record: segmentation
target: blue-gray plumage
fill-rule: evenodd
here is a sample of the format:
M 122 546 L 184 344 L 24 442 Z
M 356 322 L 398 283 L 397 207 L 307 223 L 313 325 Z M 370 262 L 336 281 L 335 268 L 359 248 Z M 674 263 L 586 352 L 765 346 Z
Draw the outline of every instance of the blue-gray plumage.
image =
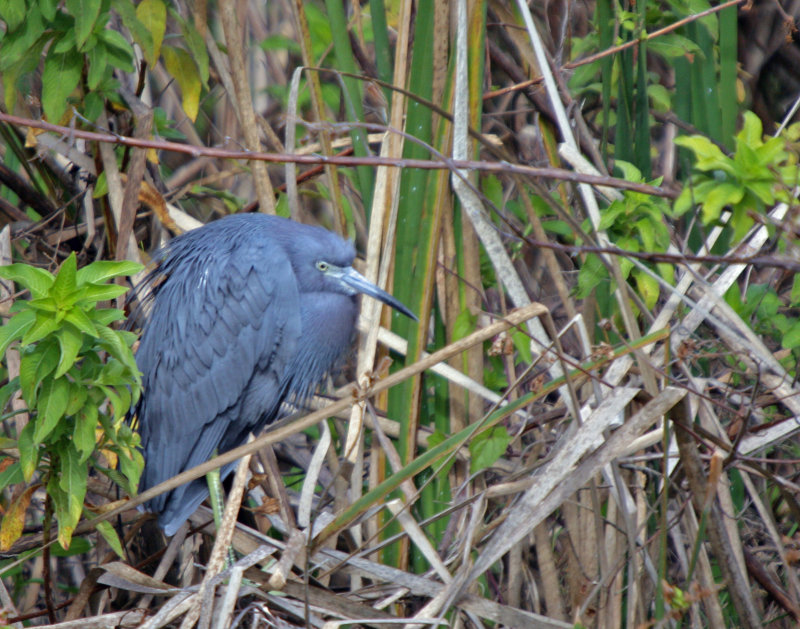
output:
M 284 400 L 304 401 L 347 352 L 354 338 L 358 292 L 370 295 L 415 319 L 405 306 L 354 271 L 351 265 L 355 254 L 352 244 L 324 229 L 264 214 L 242 214 L 221 219 L 175 238 L 155 256 L 156 267 L 136 292 L 152 302 L 135 359 L 143 376 L 144 392 L 136 410 L 145 463 L 140 490 L 148 489 L 220 453 L 243 444 L 250 433 L 258 431 L 277 417 Z M 159 523 L 168 535 L 172 535 L 208 495 L 206 480 L 199 479 L 156 497 L 145 505 L 148 510 L 159 514 Z M 223 478 L 233 470 L 233 464 L 222 469 Z

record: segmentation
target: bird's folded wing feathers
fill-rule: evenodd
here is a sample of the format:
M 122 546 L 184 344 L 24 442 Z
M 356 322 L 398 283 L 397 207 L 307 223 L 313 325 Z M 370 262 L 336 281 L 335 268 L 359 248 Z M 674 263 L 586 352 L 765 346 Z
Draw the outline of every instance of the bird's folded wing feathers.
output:
M 264 399 L 279 400 L 280 376 L 293 353 L 300 330 L 297 288 L 290 262 L 281 249 L 262 237 L 230 248 L 212 260 L 202 259 L 200 253 L 173 251 L 165 258 L 164 273 L 181 274 L 181 280 L 171 283 L 169 276 L 158 288 L 159 293 L 137 355 L 140 368 L 146 375 L 144 403 L 139 415 L 146 460 L 144 487 L 149 487 L 210 458 L 226 431 L 246 433 L 260 418 L 247 416 L 241 407 L 255 374 Z

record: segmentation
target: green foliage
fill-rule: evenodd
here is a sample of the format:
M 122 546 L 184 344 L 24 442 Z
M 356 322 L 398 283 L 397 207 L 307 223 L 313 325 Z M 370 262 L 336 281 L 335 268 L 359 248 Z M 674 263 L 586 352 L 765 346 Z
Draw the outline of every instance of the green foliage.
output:
M 724 298 L 744 321 L 748 321 L 756 333 L 779 344 L 783 349 L 790 350 L 797 356 L 785 366 L 792 372 L 796 367 L 796 360 L 800 355 L 800 321 L 796 315 L 800 305 L 800 298 L 793 292 L 787 303 L 778 294 L 773 286 L 768 284 L 753 284 L 748 286 L 743 297 L 740 293 L 738 287 L 731 288 Z M 795 277 L 795 287 L 800 281 Z
M 763 138 L 761 120 L 751 112 L 745 112 L 743 129 L 735 135 L 735 150 L 732 156 L 725 155 L 721 149 L 707 138 L 702 136 L 678 137 L 676 143 L 691 150 L 696 158 L 695 169 L 699 171 L 684 188 L 674 206 L 675 213 L 680 216 L 696 204 L 701 205 L 701 218 L 706 225 L 718 222 L 724 207 L 730 207 L 734 241 L 738 242 L 754 224 L 751 212 L 761 213 L 776 202 L 788 200 L 790 188 L 797 182 L 796 158 L 789 153 L 786 139 L 782 137 Z
M 2 75 L 6 109 L 13 112 L 20 84 L 35 71 L 44 51 L 45 55 L 42 76 L 41 104 L 45 115 L 50 121 L 58 123 L 73 104 L 85 118 L 93 121 L 101 114 L 105 100 L 119 103 L 118 82 L 113 76 L 114 68 L 128 73 L 134 71 L 134 43 L 140 47 L 145 61 L 152 67 L 162 54 L 168 71 L 176 78 L 182 90 L 184 110 L 193 121 L 197 114 L 201 89 L 208 82 L 209 70 L 208 56 L 203 39 L 191 23 L 183 21 L 177 13 L 168 10 L 165 0 L 143 0 L 136 6 L 132 0 L 66 0 L 62 3 L 52 0 L 0 0 L 0 20 L 5 26 L 5 32 L 0 37 L 0 71 Z M 182 45 L 163 46 L 168 15 L 179 25 Z M 131 39 L 109 27 L 113 12 L 119 17 Z
M 469 444 L 469 448 L 471 456 L 470 467 L 471 473 L 475 473 L 489 467 L 493 464 L 505 453 L 506 449 L 510 443 L 511 439 L 505 426 L 497 425 L 490 429 L 482 432 L 475 436 Z
M 638 252 L 665 252 L 671 243 L 665 219 L 670 216 L 670 208 L 664 199 L 633 191 L 625 191 L 622 199 L 613 201 L 607 208 L 601 210 L 599 229 L 606 232 L 612 244 L 624 250 Z M 632 260 L 621 258 L 620 267 L 624 279 L 632 278 L 646 306 L 652 309 L 660 294 L 660 287 L 658 281 L 642 269 L 635 267 Z M 608 280 L 608 271 L 596 255 L 590 254 L 581 268 L 578 278 L 578 297 L 586 297 L 600 282 Z M 616 165 L 626 180 L 642 182 L 643 178 L 638 169 L 631 164 L 617 160 Z M 674 268 L 668 264 L 659 263 L 652 266 L 657 274 L 668 283 L 674 283 Z M 591 225 L 587 219 L 582 227 L 588 231 Z M 659 185 L 660 179 L 649 183 Z
M 4 355 L 11 344 L 18 341 L 21 361 L 19 377 L 11 382 L 9 388 L 19 388 L 31 416 L 16 440 L 20 458 L 0 474 L 0 489 L 19 480 L 30 482 L 37 471 L 52 501 L 59 526 L 59 541 L 64 549 L 69 547 L 73 531 L 83 511 L 90 465 L 103 472 L 96 458 L 101 450 L 108 461 L 117 461 L 122 475 L 106 473 L 121 484 L 124 491 L 135 494 L 143 464 L 136 435 L 125 422 L 125 415 L 140 395 L 140 376 L 131 349 L 136 336 L 129 332 L 111 329 L 108 325 L 124 317 L 121 310 L 97 307 L 99 302 L 115 299 L 127 291 L 126 287 L 106 282 L 139 271 L 143 267 L 131 262 L 98 261 L 78 270 L 74 252 L 64 262 L 55 276 L 41 269 L 22 264 L 0 267 L 0 277 L 12 280 L 30 292 L 31 299 L 17 301 L 13 306 L 14 316 L 0 330 L 0 355 Z M 10 525 L 7 513 L 1 528 L 7 530 Z M 3 545 L 7 546 L 15 540 L 3 537 Z M 23 510 L 14 517 L 24 517 Z

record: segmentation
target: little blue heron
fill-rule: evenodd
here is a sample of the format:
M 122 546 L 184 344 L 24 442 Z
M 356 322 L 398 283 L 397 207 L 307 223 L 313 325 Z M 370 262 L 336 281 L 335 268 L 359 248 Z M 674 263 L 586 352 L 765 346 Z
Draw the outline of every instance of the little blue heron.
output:
M 139 490 L 146 490 L 223 452 L 243 444 L 249 436 L 277 418 L 284 400 L 302 404 L 352 346 L 358 309 L 356 294 L 367 294 L 416 320 L 412 312 L 396 299 L 368 281 L 351 267 L 355 254 L 352 244 L 325 229 L 263 214 L 241 214 L 221 219 L 175 238 L 154 256 L 156 267 L 137 289 L 139 296 L 152 302 L 135 359 L 143 377 L 143 393 L 136 410 L 145 464 Z M 154 498 L 144 506 L 159 516 L 159 525 L 171 536 L 209 494 L 205 479 L 198 479 Z M 233 463 L 221 469 L 223 479 L 233 470 Z

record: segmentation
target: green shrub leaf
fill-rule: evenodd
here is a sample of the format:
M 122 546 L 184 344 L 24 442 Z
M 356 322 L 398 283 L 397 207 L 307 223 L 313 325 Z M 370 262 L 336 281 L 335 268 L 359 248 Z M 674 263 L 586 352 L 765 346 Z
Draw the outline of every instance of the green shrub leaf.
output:
M 113 278 L 133 275 L 141 271 L 144 267 L 140 264 L 130 261 L 96 261 L 82 268 L 77 271 L 77 284 L 81 285 L 89 283 L 98 284 L 102 284 Z
M 33 440 L 35 444 L 40 444 L 51 433 L 65 413 L 69 400 L 69 382 L 64 378 L 50 379 L 43 381 L 38 406 L 39 411 Z
M 151 58 L 146 58 L 148 62 L 151 66 L 157 63 L 166 28 L 166 6 L 162 0 L 143 0 L 136 8 L 136 16 L 149 34 L 152 42 Z
M 122 545 L 114 527 L 107 521 L 102 521 L 97 523 L 96 527 L 98 531 L 109 545 L 117 554 L 120 558 L 124 559 L 126 558 L 123 551 Z
M 60 358 L 58 366 L 54 376 L 57 379 L 64 375 L 73 366 L 81 348 L 83 339 L 81 331 L 69 323 L 66 323 L 59 328 L 57 333 L 60 349 Z
M 48 120 L 54 123 L 59 123 L 67 107 L 69 97 L 78 85 L 83 67 L 83 57 L 76 50 L 72 49 L 64 53 L 49 52 L 45 60 L 42 78 L 42 105 Z
M 29 290 L 34 298 L 45 296 L 54 282 L 53 276 L 45 270 L 25 264 L 16 263 L 11 265 L 0 266 L 0 277 L 11 280 Z
M 35 322 L 35 313 L 29 309 L 16 314 L 6 323 L 0 329 L 0 356 L 3 356 L 11 343 L 22 338 Z
M 499 425 L 480 433 L 470 442 L 469 447 L 471 455 L 470 469 L 472 474 L 490 467 L 493 464 L 503 455 L 511 440 L 509 435 L 505 426 Z
M 75 19 L 75 32 L 76 46 L 78 50 L 82 50 L 84 44 L 94 29 L 101 8 L 102 0 L 66 0 L 66 7 L 69 12 Z

